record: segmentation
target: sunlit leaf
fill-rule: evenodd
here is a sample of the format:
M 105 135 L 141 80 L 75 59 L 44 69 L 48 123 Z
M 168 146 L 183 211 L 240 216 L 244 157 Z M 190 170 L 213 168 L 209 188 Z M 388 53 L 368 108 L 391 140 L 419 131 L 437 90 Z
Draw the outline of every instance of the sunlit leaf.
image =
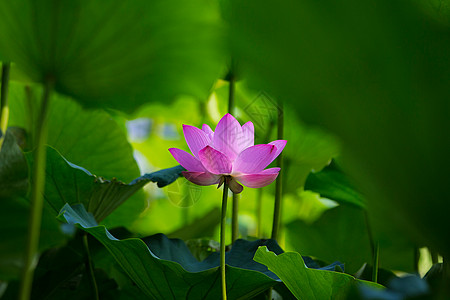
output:
M 376 287 L 381 288 L 382 286 L 369 282 L 360 281 L 349 275 L 344 273 L 330 271 L 313 269 L 306 267 L 301 255 L 295 252 L 288 252 L 278 255 L 268 250 L 264 245 L 258 249 L 255 255 L 254 260 L 265 265 L 280 278 L 294 295 L 299 299 L 345 299 L 351 287 L 356 284 L 360 284 L 364 283 Z

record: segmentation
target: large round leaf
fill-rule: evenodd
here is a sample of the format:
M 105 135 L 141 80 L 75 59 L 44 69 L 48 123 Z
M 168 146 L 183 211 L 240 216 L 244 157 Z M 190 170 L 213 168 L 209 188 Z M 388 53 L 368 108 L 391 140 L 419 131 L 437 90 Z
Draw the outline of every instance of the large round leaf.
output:
M 30 0 L 0 1 L 0 58 L 15 62 L 24 73 L 35 82 L 53 81 L 57 91 L 73 96 L 85 106 L 105 106 L 130 111 L 149 101 L 159 101 L 166 100 L 180 93 L 188 93 L 200 97 L 205 97 L 211 84 L 219 70 L 216 34 L 218 15 L 214 6 L 203 0 L 185 1 L 149 1 L 145 0 L 121 1 L 42 0 L 38 2 Z

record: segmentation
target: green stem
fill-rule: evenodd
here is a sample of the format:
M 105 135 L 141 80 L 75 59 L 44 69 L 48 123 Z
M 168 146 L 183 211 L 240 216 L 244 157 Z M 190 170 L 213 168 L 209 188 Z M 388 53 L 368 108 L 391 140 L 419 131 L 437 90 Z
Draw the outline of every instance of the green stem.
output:
M 262 228 L 262 216 L 263 196 L 263 188 L 259 188 L 258 191 L 256 205 L 257 205 L 256 210 L 257 223 L 256 234 L 257 237 L 262 238 L 262 233 L 263 235 Z M 270 138 L 272 134 L 273 129 L 275 125 L 275 123 L 273 119 L 271 119 L 268 125 L 264 139 L 263 138 L 262 143 L 268 143 Z
M 4 138 L 6 134 L 7 127 L 9 115 L 8 94 L 10 67 L 10 63 L 6 62 L 2 64 L 2 77 L 1 81 L 0 104 L 0 128 L 1 132 L 0 139 L 0 150 L 3 143 Z
M 372 231 L 370 223 L 368 214 L 366 210 L 364 210 L 364 217 L 368 234 L 369 241 L 371 250 L 372 250 L 372 264 L 373 268 L 372 273 L 372 280 L 373 282 L 377 282 L 378 275 L 379 255 L 379 243 L 375 242 Z
M 260 188 L 258 191 L 256 205 L 257 205 L 256 210 L 257 221 L 256 236 L 262 238 L 262 215 L 263 195 L 263 188 Z M 268 127 L 266 131 L 266 135 L 263 140 L 262 143 L 268 143 L 269 140 L 273 130 L 275 124 L 274 120 L 270 120 Z
M 414 262 L 414 269 L 415 273 L 419 274 L 419 267 L 420 253 L 420 249 L 418 247 L 414 247 L 414 258 L 413 256 Z
M 283 164 L 283 152 L 277 157 L 277 164 L 281 169 L 278 176 L 276 180 L 275 200 L 273 221 L 272 234 L 271 238 L 276 240 L 279 238 L 280 224 L 281 218 L 282 186 Z M 281 101 L 279 99 L 278 103 L 279 107 L 279 111 L 277 123 L 277 139 L 283 139 L 284 133 L 284 119 L 283 106 Z
M 28 232 L 25 253 L 24 263 L 19 295 L 19 300 L 26 300 L 30 297 L 34 271 L 37 261 L 37 255 L 39 243 L 39 238 L 41 226 L 43 203 L 43 196 L 45 180 L 46 156 L 46 146 L 48 130 L 47 125 L 48 106 L 53 85 L 53 81 L 49 81 L 45 84 L 37 126 L 37 131 L 36 148 L 34 154 L 34 161 L 32 173 L 32 182 L 30 215 L 28 225 Z
M 85 263 L 86 269 L 89 273 L 90 278 L 91 282 L 91 287 L 94 295 L 94 299 L 99 300 L 98 288 L 95 277 L 93 265 L 89 249 L 88 241 L 88 237 L 86 233 L 84 234 L 83 235 L 83 243 L 86 255 L 86 259 Z
M 372 259 L 374 259 L 375 253 L 375 245 L 371 228 L 369 220 L 369 218 L 368 214 L 366 210 L 364 210 L 364 218 L 367 230 L 370 246 L 370 248 L 372 252 Z
M 238 239 L 239 235 L 239 224 L 238 220 L 239 212 L 239 194 L 234 194 L 233 192 L 233 197 L 232 216 L 232 244 Z
M 374 248 L 373 262 L 372 279 L 373 282 L 377 283 L 378 278 L 378 274 L 379 256 L 379 244 L 380 243 L 376 242 Z
M 450 262 L 448 256 L 443 255 L 442 270 L 442 275 L 440 287 L 439 296 L 435 298 L 438 299 L 448 299 L 448 295 L 450 294 L 450 285 L 448 284 L 450 281 Z
M 220 239 L 220 265 L 221 275 L 222 295 L 222 299 L 225 300 L 227 299 L 226 290 L 226 285 L 225 262 L 225 237 L 226 215 L 227 208 L 228 188 L 228 182 L 226 178 L 225 180 L 223 189 L 222 210 L 221 216 Z
M 258 189 L 257 199 L 256 206 L 257 204 L 256 211 L 257 224 L 256 229 L 256 237 L 261 238 L 262 238 L 262 210 L 263 192 L 263 188 L 259 188 L 261 189 Z
M 36 129 L 34 125 L 35 115 L 34 113 L 36 104 L 35 103 L 32 91 L 30 86 L 27 85 L 24 89 L 25 91 L 25 98 L 26 102 L 25 109 L 26 123 L 28 135 L 27 136 L 27 147 L 32 150 L 35 146 Z
M 450 279 L 450 262 L 447 256 L 443 256 L 443 272 L 444 278 L 446 278 Z
M 232 244 L 238 238 L 239 232 L 239 225 L 238 221 L 239 209 L 239 195 L 233 193 L 232 210 L 232 224 L 231 228 L 232 232 Z M 228 111 L 230 114 L 234 114 L 235 110 L 235 79 L 233 75 L 231 73 L 229 81 L 229 92 L 228 107 Z
M 429 250 L 432 262 L 433 265 L 439 262 L 439 257 L 437 252 L 430 248 L 427 249 Z
M 230 74 L 229 85 L 229 92 L 228 107 L 228 111 L 230 114 L 234 114 L 235 112 L 235 79 L 232 74 L 231 76 Z

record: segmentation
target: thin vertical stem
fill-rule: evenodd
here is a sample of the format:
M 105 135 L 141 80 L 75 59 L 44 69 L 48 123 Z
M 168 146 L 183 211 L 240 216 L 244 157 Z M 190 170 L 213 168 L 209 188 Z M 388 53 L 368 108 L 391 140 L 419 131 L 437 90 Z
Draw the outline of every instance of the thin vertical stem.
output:
M 258 190 L 257 199 L 256 206 L 257 204 L 256 211 L 256 216 L 257 220 L 256 229 L 256 237 L 261 238 L 262 238 L 262 210 L 263 192 L 263 188 L 259 188 Z
M 377 282 L 378 275 L 379 255 L 379 243 L 375 242 L 372 231 L 370 223 L 368 214 L 366 210 L 364 210 L 364 217 L 368 234 L 369 241 L 371 250 L 372 250 L 372 264 L 373 268 L 372 273 L 372 280 L 373 282 Z
M 239 210 L 239 195 L 234 193 L 233 192 L 232 211 L 232 220 L 231 224 L 232 236 L 232 244 L 238 238 L 239 234 L 239 224 L 238 220 Z M 229 80 L 229 92 L 228 107 L 228 111 L 230 114 L 234 114 L 235 110 L 235 79 L 233 75 L 231 73 Z
M 227 299 L 226 289 L 226 285 L 225 262 L 225 239 L 226 213 L 227 209 L 228 187 L 228 182 L 225 178 L 223 190 L 222 209 L 221 217 L 220 238 L 220 265 L 221 275 L 222 295 L 222 299 L 225 300 Z
M 262 238 L 262 233 L 263 235 L 262 228 L 262 214 L 263 194 L 263 188 L 259 188 L 258 191 L 256 203 L 256 216 L 257 220 L 256 233 L 256 237 L 258 237 Z M 275 120 L 271 119 L 268 125 L 264 139 L 263 138 L 262 143 L 268 143 L 270 138 L 272 134 L 273 129 L 275 125 Z
M 233 243 L 238 239 L 239 235 L 239 223 L 238 219 L 239 213 L 239 194 L 234 194 L 233 192 L 233 197 L 232 216 L 232 243 Z
M 372 259 L 374 259 L 375 253 L 375 245 L 373 237 L 373 235 L 370 224 L 369 219 L 369 218 L 368 214 L 366 210 L 364 210 L 364 218 L 366 225 L 369 241 L 370 244 L 370 248 L 372 252 Z
M 376 242 L 374 248 L 373 264 L 372 277 L 372 281 L 376 283 L 377 283 L 378 278 L 378 274 L 379 256 L 379 244 L 380 243 Z
M 276 240 L 279 238 L 280 224 L 281 218 L 282 186 L 283 164 L 283 152 L 277 157 L 277 164 L 281 169 L 278 176 L 276 180 L 275 200 L 273 221 L 272 234 L 271 238 Z M 277 108 L 279 109 L 277 125 L 277 139 L 283 139 L 284 133 L 284 115 L 282 102 L 279 99 L 278 103 L 279 107 Z
M 443 277 L 446 278 L 450 279 L 450 262 L 447 256 L 443 256 Z
M 34 161 L 32 173 L 32 182 L 30 214 L 28 224 L 28 233 L 26 245 L 24 263 L 19 295 L 19 300 L 26 300 L 30 298 L 32 284 L 34 271 L 37 261 L 37 256 L 41 226 L 43 203 L 43 196 L 45 180 L 46 156 L 46 146 L 48 130 L 47 125 L 48 106 L 53 86 L 53 81 L 47 81 L 44 88 L 40 110 L 38 118 L 37 129 L 36 148 L 34 152 Z
M 83 233 L 83 245 L 85 250 L 86 258 L 85 262 L 86 270 L 88 273 L 90 278 L 92 291 L 94 295 L 94 299 L 99 300 L 98 288 L 95 277 L 93 264 L 92 261 L 89 248 L 88 242 L 88 238 L 87 233 Z
M 420 249 L 418 247 L 414 247 L 414 253 L 413 257 L 414 263 L 414 269 L 415 273 L 419 274 L 419 269 L 420 253 Z
M 232 74 L 231 76 L 230 74 L 229 85 L 229 92 L 228 107 L 228 111 L 230 114 L 234 114 L 235 106 L 235 79 Z
M 443 254 L 442 270 L 442 274 L 438 297 L 435 298 L 438 299 L 448 299 L 448 295 L 450 294 L 450 285 L 448 284 L 450 281 L 450 262 L 448 256 L 444 255 Z
M 33 149 L 35 146 L 36 129 L 34 125 L 35 123 L 35 116 L 33 112 L 34 112 L 36 106 L 35 103 L 32 91 L 30 86 L 26 85 L 24 89 L 25 91 L 25 97 L 26 103 L 25 105 L 26 127 L 28 133 L 27 140 L 27 144 L 30 149 Z
M 429 250 L 432 262 L 433 265 L 439 262 L 439 257 L 437 252 L 430 248 L 427 249 Z
M 7 127 L 9 115 L 8 94 L 10 67 L 10 62 L 6 62 L 2 64 L 2 78 L 1 82 L 0 103 L 0 128 L 1 132 L 0 141 L 0 150 L 3 143 L 4 138 L 6 134 Z

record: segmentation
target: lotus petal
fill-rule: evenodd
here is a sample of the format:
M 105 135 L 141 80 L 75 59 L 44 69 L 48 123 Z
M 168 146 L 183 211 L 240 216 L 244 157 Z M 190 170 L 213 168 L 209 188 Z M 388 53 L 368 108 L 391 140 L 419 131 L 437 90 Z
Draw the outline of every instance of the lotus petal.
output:
M 233 164 L 233 173 L 243 173 L 248 174 L 259 173 L 273 161 L 273 156 L 277 149 L 274 145 L 263 144 L 259 144 L 250 147 L 242 151 L 236 159 Z
M 193 126 L 187 125 L 183 125 L 183 130 L 186 142 L 193 155 L 199 159 L 198 152 L 210 143 L 210 140 L 205 132 Z
M 241 175 L 234 178 L 246 187 L 255 188 L 259 188 L 264 187 L 268 185 L 274 181 L 277 177 L 279 173 L 280 168 L 272 168 L 263 171 L 259 173 L 253 174 Z
M 209 146 L 206 147 L 199 151 L 199 156 L 200 160 L 205 168 L 210 172 L 214 174 L 230 174 L 232 170 L 232 165 L 230 161 L 225 154 Z
M 216 184 L 219 182 L 221 176 L 220 175 L 216 175 L 208 172 L 194 172 L 184 171 L 182 173 L 185 178 L 191 182 L 198 185 L 206 186 Z
M 213 141 L 215 149 L 216 149 L 224 154 L 228 157 L 230 161 L 234 161 L 241 149 L 239 145 L 243 142 L 242 137 L 242 128 L 237 120 L 230 114 L 226 114 L 219 122 L 214 133 Z
M 205 172 L 206 170 L 203 166 L 201 162 L 196 158 L 187 152 L 183 150 L 176 148 L 170 148 L 169 151 L 178 163 L 182 166 L 187 170 L 193 172 Z

